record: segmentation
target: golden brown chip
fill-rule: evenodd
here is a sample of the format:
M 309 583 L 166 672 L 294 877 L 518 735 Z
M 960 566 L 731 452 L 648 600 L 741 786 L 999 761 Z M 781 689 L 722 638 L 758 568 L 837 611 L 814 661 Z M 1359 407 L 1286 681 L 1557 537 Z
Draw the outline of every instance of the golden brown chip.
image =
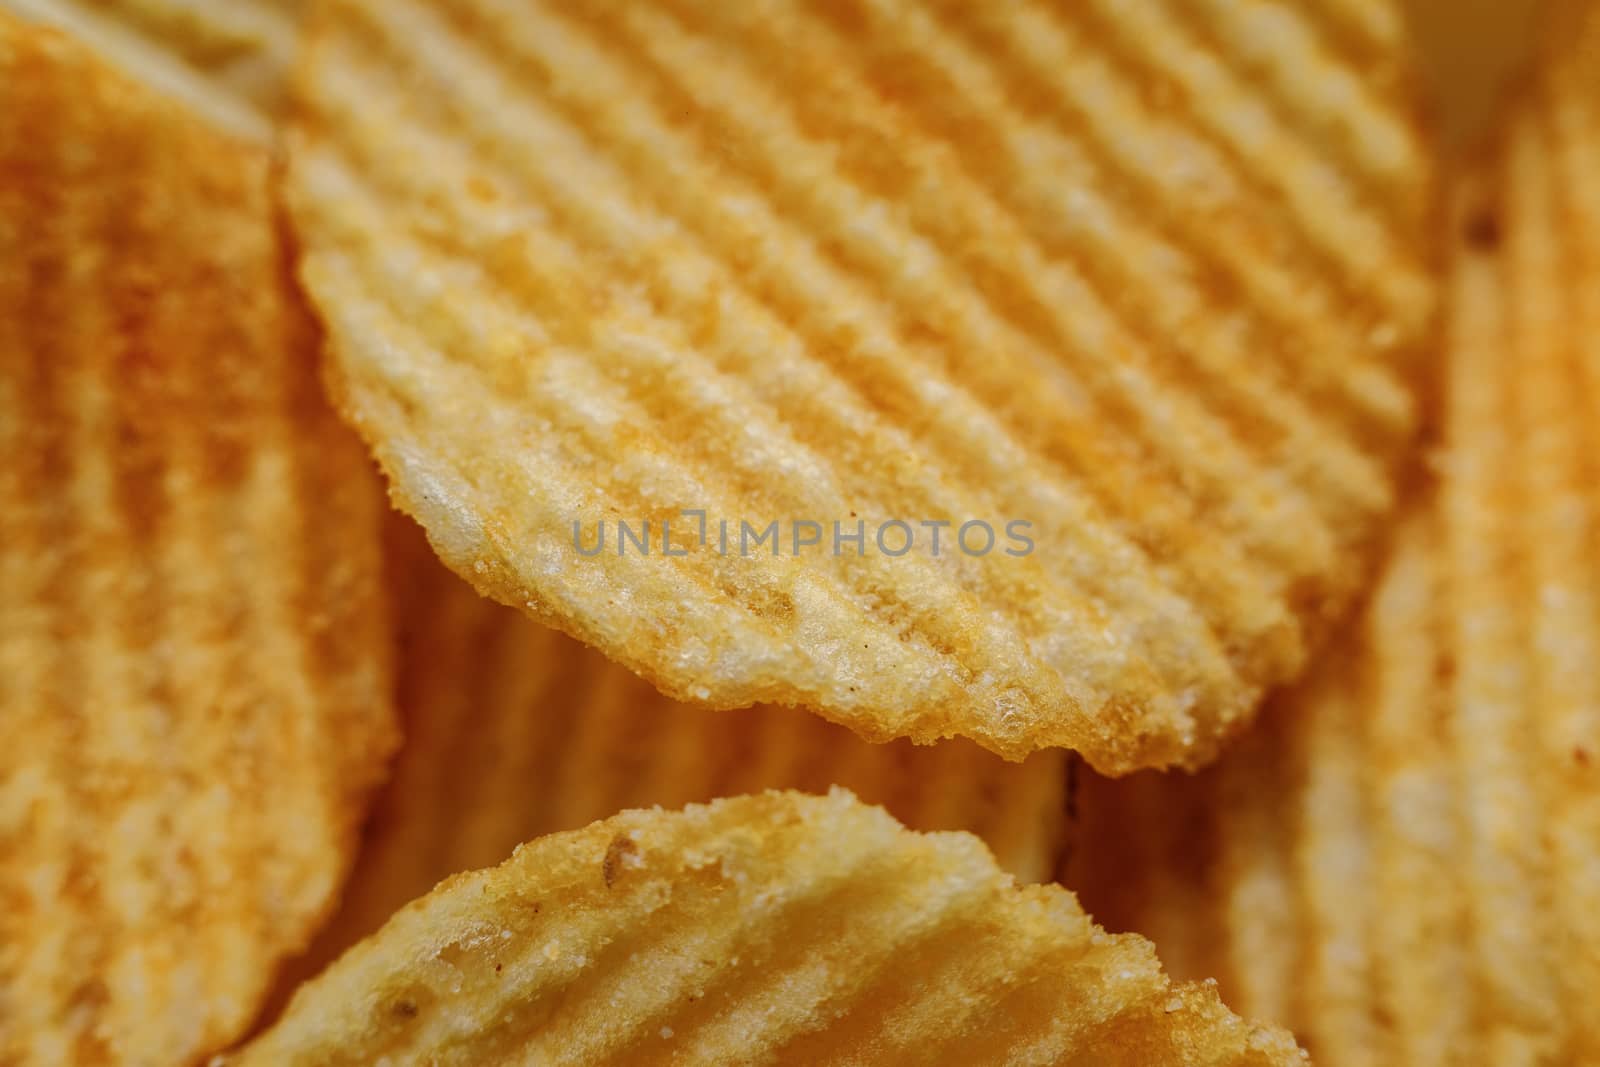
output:
M 1413 129 L 1401 21 L 1389 0 L 962 3 L 884 0 L 803 4 L 709 0 L 326 0 L 313 13 L 289 193 L 307 253 L 303 273 L 329 327 L 345 406 L 447 563 L 485 592 L 576 635 L 680 699 L 728 707 L 763 701 L 808 706 L 874 740 L 966 736 L 1012 759 L 1050 745 L 1076 748 L 1105 771 L 1207 760 L 1249 718 L 1262 691 L 1299 673 L 1321 625 L 1357 588 L 1377 521 L 1392 504 L 1391 466 L 1414 424 L 1408 364 L 1429 331 L 1433 291 L 1424 251 L 1430 164 Z
M 825 797 L 773 792 L 674 811 L 635 811 L 526 844 L 498 868 L 457 876 L 405 909 L 296 995 L 283 1019 L 232 1061 L 249 1065 L 563 1063 L 731 1063 L 1020 1064 L 1291 1064 L 1304 1059 L 1286 1033 L 1248 1025 L 1219 1004 L 1212 985 L 1172 986 L 1142 938 L 1106 936 L 1059 886 L 1018 888 L 971 835 L 909 833 L 884 812 L 837 789 Z
M 323 934 L 305 967 L 316 970 L 448 875 L 494 864 L 524 840 L 583 826 L 624 809 L 657 805 L 672 807 L 776 787 L 821 793 L 837 783 L 886 808 L 913 830 L 969 830 L 984 839 L 1002 867 L 1026 882 L 1052 878 L 1066 818 L 1065 754 L 1042 752 L 1015 766 L 960 739 L 922 748 L 905 741 L 870 746 L 838 726 L 794 709 L 767 707 L 723 713 L 672 703 L 638 678 L 561 634 L 481 597 L 421 547 L 405 544 L 400 554 L 409 559 L 399 696 L 406 743 L 379 803 L 338 917 Z M 407 519 L 406 541 L 422 538 Z
M 233 134 L 259 141 L 267 140 L 283 104 L 287 74 L 297 47 L 298 22 L 305 0 L 0 0 L 0 9 L 9 9 L 23 18 L 66 30 L 134 78 L 181 100 L 199 114 Z
M 1507 132 L 1502 160 L 1486 190 L 1463 190 L 1449 329 L 1443 454 L 1438 493 L 1405 527 L 1359 634 L 1216 768 L 1191 780 L 1146 777 L 1086 784 L 1080 806 L 1089 822 L 1067 878 L 1102 922 L 1152 937 L 1176 976 L 1216 975 L 1230 1005 L 1292 1027 L 1322 1065 L 1600 1064 L 1600 460 L 1600 49 L 1600 14 L 1580 30 L 1568 24 L 1558 37 L 1581 43 L 1558 62 Z
M 362 806 L 393 742 L 388 630 L 380 580 L 382 493 L 356 439 L 340 426 L 318 390 L 313 326 L 293 290 L 271 211 L 267 158 L 109 71 L 68 39 L 0 16 L 0 707 L 0 1064 L 15 1065 L 187 1064 L 237 1038 L 250 1022 L 282 957 L 301 950 L 331 905 L 352 853 Z

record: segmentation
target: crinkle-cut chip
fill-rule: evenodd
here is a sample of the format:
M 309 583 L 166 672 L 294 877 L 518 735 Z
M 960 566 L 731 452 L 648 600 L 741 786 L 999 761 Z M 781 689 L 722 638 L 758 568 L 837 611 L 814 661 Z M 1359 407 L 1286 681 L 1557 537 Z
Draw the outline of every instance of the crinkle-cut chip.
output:
M 787 1063 L 964 1064 L 1293 1064 L 1305 1059 L 1285 1032 L 1249 1025 L 1221 1006 L 1211 985 L 1174 986 L 1163 974 L 1148 941 L 1101 932 L 1060 886 L 1017 887 L 976 838 L 963 833 L 917 834 L 839 788 L 824 797 L 774 791 L 675 811 L 640 809 L 523 845 L 500 867 L 456 876 L 408 907 L 296 994 L 283 1018 L 229 1062 L 240 1065 L 427 1064 Z
M 1206 762 L 1251 716 L 1264 690 L 1299 674 L 1324 625 L 1359 587 L 1414 420 L 1413 358 L 1431 333 L 1430 157 L 1413 124 L 1403 25 L 1389 0 L 936 2 L 897 0 L 796 4 L 772 0 L 325 0 L 310 14 L 288 188 L 309 290 L 329 329 L 342 403 L 448 564 L 486 593 L 573 634 L 678 698 L 727 708 L 761 702 L 807 706 L 873 740 L 965 736 L 1011 759 L 1048 746 L 1074 748 L 1105 771 Z
M 1505 131 L 1503 154 L 1492 176 L 1462 190 L 1448 344 L 1439 491 L 1405 527 L 1359 634 L 1217 766 L 1192 780 L 1143 776 L 1084 783 L 1078 803 L 1084 819 L 1066 878 L 1101 922 L 1152 937 L 1175 976 L 1217 976 L 1229 1005 L 1291 1027 L 1321 1065 L 1600 1064 L 1600 569 L 1600 95 L 1600 14 L 1583 26 L 1565 25 L 1558 38 L 1576 46 L 1546 63 L 1547 77 Z
M 189 1064 L 237 1039 L 251 1022 L 282 958 L 301 951 L 330 909 L 354 852 L 365 802 L 393 745 L 392 644 L 381 579 L 382 488 L 357 438 L 340 424 L 320 392 L 314 325 L 295 292 L 274 220 L 266 154 L 221 136 L 180 107 L 117 75 L 67 37 L 0 16 L 0 591 L 0 1062 L 12 1067 Z
M 399 687 L 405 745 L 374 812 L 356 869 L 344 892 L 341 910 L 299 970 L 313 972 L 447 876 L 497 863 L 524 840 L 587 825 L 624 809 L 685 804 L 779 787 L 819 793 L 841 784 L 916 830 L 967 830 L 983 838 L 1003 868 L 1026 882 L 1052 879 L 1066 822 L 1066 755 L 1047 751 L 1013 765 L 960 739 L 920 748 L 905 740 L 872 746 L 840 727 L 795 709 L 764 707 L 724 713 L 675 703 L 594 651 L 477 594 L 420 546 L 406 543 L 397 554 L 406 560 Z M 423 541 L 414 524 L 403 518 L 405 542 Z
M 135 79 L 181 100 L 195 112 L 234 135 L 267 142 L 284 104 L 287 76 L 297 48 L 299 20 L 305 0 L 0 0 L 0 9 L 8 9 L 22 18 L 68 31 Z

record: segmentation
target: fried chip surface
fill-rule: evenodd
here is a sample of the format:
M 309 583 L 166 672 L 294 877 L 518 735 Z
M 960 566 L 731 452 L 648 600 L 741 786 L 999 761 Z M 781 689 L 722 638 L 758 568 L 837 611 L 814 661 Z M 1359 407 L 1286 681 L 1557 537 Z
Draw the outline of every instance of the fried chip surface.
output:
M 182 1065 L 229 1044 L 249 1025 L 282 958 L 304 948 L 349 865 L 363 805 L 393 743 L 390 634 L 381 581 L 382 492 L 357 439 L 341 426 L 319 391 L 313 324 L 294 291 L 273 219 L 265 154 L 218 135 L 183 109 L 118 76 L 66 37 L 0 16 L 0 703 L 0 1062 L 9 1065 Z
M 283 1019 L 231 1061 L 240 1065 L 459 1064 L 839 1063 L 1288 1064 L 1303 1058 L 1285 1033 L 1246 1024 L 1221 1005 L 1210 985 L 1173 986 L 1142 938 L 1106 936 L 1059 886 L 1017 887 L 970 834 L 911 834 L 883 812 L 837 789 L 825 797 L 773 792 L 683 809 L 634 811 L 526 844 L 498 868 L 456 876 L 402 912 L 296 995 Z
M 806 5 L 712 0 L 326 0 L 313 5 L 288 194 L 305 250 L 303 275 L 330 331 L 344 405 L 445 560 L 484 592 L 574 634 L 679 699 L 726 707 L 765 702 L 808 706 L 874 740 L 963 736 L 1012 759 L 1043 747 L 1073 747 L 1106 772 L 1208 760 L 1272 686 L 1298 675 L 1323 624 L 1359 587 L 1376 524 L 1392 505 L 1392 465 L 1414 427 L 1410 362 L 1429 333 L 1434 292 L 1426 247 L 1430 161 L 1412 123 L 1402 20 L 1385 0 L 956 3 L 867 0 Z M 739 539 L 779 523 L 780 552 Z M 622 540 L 648 521 L 648 556 Z M 1022 521 L 1033 550 L 1005 534 Z
M 795 709 L 768 707 L 721 713 L 674 703 L 628 672 L 560 633 L 481 597 L 434 558 L 412 522 L 400 518 L 404 617 L 398 698 L 406 741 L 375 811 L 340 911 L 302 969 L 313 972 L 449 875 L 493 865 L 530 838 L 584 826 L 622 810 L 660 805 L 671 808 L 775 787 L 819 793 L 841 784 L 916 830 L 967 830 L 983 838 L 1002 868 L 1026 882 L 1052 879 L 1065 823 L 1067 770 L 1064 753 L 1040 752 L 1017 766 L 960 739 L 922 748 L 905 741 L 873 746 L 835 725 Z
M 1491 177 L 1465 185 L 1455 259 L 1439 491 L 1406 525 L 1358 636 L 1216 767 L 1191 780 L 1141 777 L 1083 785 L 1084 828 L 1067 881 L 1106 925 L 1151 936 L 1175 976 L 1216 975 L 1231 1006 L 1293 1028 L 1320 1065 L 1600 1064 L 1600 565 L 1600 144 L 1600 18 L 1561 24 L 1562 53 L 1512 124 Z
M 268 141 L 285 102 L 287 76 L 298 45 L 299 18 L 306 0 L 0 0 L 0 9 L 9 9 L 22 18 L 67 31 L 139 82 L 183 101 L 196 113 L 231 134 L 260 142 Z

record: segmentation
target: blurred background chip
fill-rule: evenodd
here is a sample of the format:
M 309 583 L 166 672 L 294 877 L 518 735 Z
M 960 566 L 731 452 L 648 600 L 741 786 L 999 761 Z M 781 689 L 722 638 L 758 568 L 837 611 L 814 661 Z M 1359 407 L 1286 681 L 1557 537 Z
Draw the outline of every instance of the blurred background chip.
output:
M 316 369 L 316 331 L 293 289 L 271 206 L 266 155 L 212 131 L 187 110 L 116 74 L 68 38 L 0 15 L 0 1063 L 22 1067 L 190 1064 L 234 1041 L 252 1021 L 283 957 L 301 951 L 331 907 L 354 850 L 364 804 L 394 744 L 389 629 L 381 582 L 382 489 L 359 443 L 327 406 Z

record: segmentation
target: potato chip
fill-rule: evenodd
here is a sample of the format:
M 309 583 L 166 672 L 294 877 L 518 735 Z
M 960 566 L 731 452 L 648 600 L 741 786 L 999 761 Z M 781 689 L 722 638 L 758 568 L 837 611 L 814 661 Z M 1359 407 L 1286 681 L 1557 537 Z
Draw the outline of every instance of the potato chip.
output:
M 1145 940 L 1104 935 L 1059 886 L 1017 887 L 975 838 L 963 833 L 916 834 L 840 789 L 824 797 L 774 792 L 671 811 L 634 811 L 524 845 L 498 868 L 456 876 L 410 906 L 296 995 L 283 1019 L 231 1060 L 242 1065 L 565 1063 L 872 1063 L 1276 1064 L 1301 1063 L 1304 1057 L 1284 1032 L 1249 1025 L 1222 1007 L 1210 985 L 1173 986 Z
M 1600 296 L 1600 15 L 1580 30 L 1564 23 L 1558 38 L 1578 42 L 1511 125 L 1496 174 L 1464 189 L 1454 276 L 1439 495 L 1407 523 L 1358 638 L 1215 768 L 1192 780 L 1145 778 L 1086 784 L 1080 805 L 1086 820 L 1067 879 L 1102 922 L 1152 937 L 1175 976 L 1216 975 L 1230 1005 L 1292 1027 L 1321 1065 L 1600 1064 L 1600 674 Z
M 1323 624 L 1358 588 L 1377 521 L 1391 508 L 1393 463 L 1414 427 L 1411 361 L 1430 331 L 1429 156 L 1413 127 L 1403 23 L 1387 0 L 1008 3 L 536 0 L 327 0 L 312 15 L 289 185 L 309 289 L 329 328 L 344 405 L 447 563 L 486 593 L 574 634 L 679 699 L 728 708 L 762 702 L 805 705 L 873 740 L 966 736 L 1011 759 L 1044 747 L 1073 747 L 1105 771 L 1204 761 L 1250 717 L 1263 690 L 1298 674 Z
M 481 597 L 428 553 L 406 545 L 398 555 L 410 559 L 398 696 L 407 740 L 375 813 L 339 916 L 321 937 L 304 969 L 314 971 L 449 875 L 494 864 L 527 839 L 584 826 L 624 809 L 657 805 L 672 807 L 776 787 L 821 793 L 837 783 L 886 808 L 913 830 L 969 830 L 986 841 L 1002 867 L 1027 882 L 1052 879 L 1065 822 L 1067 772 L 1064 753 L 1044 752 L 1014 766 L 964 740 L 917 748 L 906 741 L 871 746 L 838 726 L 794 709 L 765 707 L 725 714 L 673 703 L 628 672 L 565 636 Z M 408 519 L 407 541 L 422 539 Z
M 181 100 L 199 114 L 232 134 L 260 141 L 268 140 L 284 101 L 287 74 L 297 49 L 299 17 L 305 0 L 0 0 L 0 9 L 9 9 L 23 18 L 68 31 L 135 79 Z
M 0 16 L 0 569 L 0 1063 L 19 1065 L 186 1064 L 235 1040 L 250 1023 L 282 957 L 301 951 L 331 906 L 354 849 L 363 806 L 393 742 L 389 628 L 380 586 L 382 490 L 356 438 L 341 426 L 320 392 L 312 322 L 293 290 L 273 218 L 265 153 L 220 136 L 185 111 L 111 72 L 66 37 Z

